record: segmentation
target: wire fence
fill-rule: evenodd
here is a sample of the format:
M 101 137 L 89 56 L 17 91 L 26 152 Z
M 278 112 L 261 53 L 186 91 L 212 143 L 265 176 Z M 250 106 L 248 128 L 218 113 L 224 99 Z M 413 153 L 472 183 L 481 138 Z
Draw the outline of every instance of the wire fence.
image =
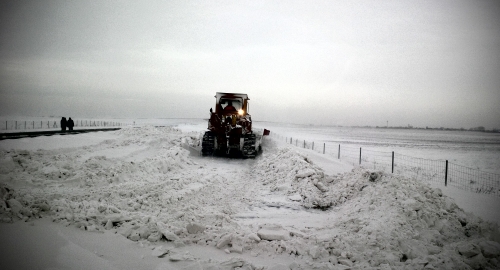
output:
M 316 143 L 312 141 L 301 140 L 283 136 L 275 133 L 271 133 L 272 137 L 278 140 L 283 140 L 292 145 L 332 156 L 342 161 L 355 165 L 363 166 L 364 168 L 382 171 L 407 176 L 422 181 L 441 183 L 447 186 L 449 185 L 460 189 L 473 192 L 500 196 L 500 175 L 483 171 L 452 163 L 447 160 L 434 160 L 415 157 L 400 154 L 393 152 L 372 150 L 359 147 L 345 146 L 332 142 Z
M 0 130 L 8 131 L 17 130 L 21 131 L 24 130 L 29 130 L 52 129 L 57 129 L 61 128 L 60 124 L 60 120 L 42 120 L 34 121 L 36 120 L 29 121 L 7 120 L 0 126 Z M 128 124 L 119 122 L 113 121 L 91 120 L 74 120 L 74 127 L 111 127 L 124 126 Z

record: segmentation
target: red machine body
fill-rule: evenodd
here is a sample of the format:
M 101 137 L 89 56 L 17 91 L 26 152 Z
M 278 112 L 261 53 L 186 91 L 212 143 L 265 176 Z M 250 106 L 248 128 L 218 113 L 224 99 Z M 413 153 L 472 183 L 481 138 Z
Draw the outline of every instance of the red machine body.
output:
M 262 134 L 260 135 L 255 134 L 252 129 L 252 120 L 249 111 L 249 99 L 247 94 L 233 93 L 227 93 L 217 92 L 215 96 L 216 99 L 215 110 L 210 109 L 210 117 L 208 123 L 208 131 L 205 132 L 202 143 L 202 155 L 224 155 L 250 157 L 254 157 L 261 149 Z M 268 134 L 268 129 L 263 132 Z

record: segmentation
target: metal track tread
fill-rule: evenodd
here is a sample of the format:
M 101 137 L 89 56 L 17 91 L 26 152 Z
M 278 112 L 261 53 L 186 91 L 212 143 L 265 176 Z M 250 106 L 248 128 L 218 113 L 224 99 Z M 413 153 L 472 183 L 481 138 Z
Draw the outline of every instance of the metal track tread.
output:
M 248 158 L 252 158 L 256 156 L 257 152 L 256 147 L 255 149 L 256 138 L 255 134 L 246 134 L 244 138 L 244 142 L 242 152 L 243 156 Z
M 208 131 L 203 135 L 202 144 L 202 148 L 201 152 L 202 156 L 214 155 L 215 145 L 215 135 L 213 132 L 209 131 Z

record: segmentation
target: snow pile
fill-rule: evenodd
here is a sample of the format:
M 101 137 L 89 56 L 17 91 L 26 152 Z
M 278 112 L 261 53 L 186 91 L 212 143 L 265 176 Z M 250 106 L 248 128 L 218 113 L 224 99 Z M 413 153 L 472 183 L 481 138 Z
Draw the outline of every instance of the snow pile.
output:
M 45 200 L 35 200 L 30 194 L 22 195 L 11 188 L 4 184 L 0 183 L 0 222 L 10 222 L 13 220 L 20 220 L 27 221 L 34 218 L 38 218 L 42 217 L 42 212 L 48 212 L 50 209 L 50 207 Z
M 106 140 L 99 144 L 82 148 L 53 150 L 14 150 L 4 151 L 2 157 L 0 215 L 2 223 L 20 220 L 29 221 L 42 216 L 42 210 L 54 221 L 69 226 L 74 226 L 86 231 L 100 233 L 111 230 L 131 240 L 158 248 L 155 243 L 169 246 L 161 256 L 167 254 L 171 261 L 191 260 L 192 256 L 179 255 L 176 250 L 192 244 L 220 249 L 222 253 L 232 253 L 241 254 L 246 243 L 254 243 L 258 236 L 249 237 L 251 230 L 240 230 L 238 224 L 229 216 L 237 211 L 232 200 L 236 187 L 226 190 L 222 187 L 232 186 L 231 180 L 223 175 L 209 172 L 191 158 L 188 151 L 181 147 L 182 143 L 193 139 L 194 134 L 184 134 L 173 128 L 156 128 L 148 126 L 142 128 L 128 128 L 117 132 L 117 140 Z M 238 266 L 252 265 L 237 259 L 234 264 Z
M 199 133 L 183 133 L 173 128 L 145 126 L 141 128 L 129 128 L 116 131 L 116 138 L 81 148 L 64 148 L 52 150 L 3 150 L 0 162 L 0 221 L 5 222 L 20 220 L 28 221 L 48 215 L 53 221 L 94 233 L 113 232 L 150 248 L 154 257 L 167 257 L 169 262 L 189 262 L 189 269 L 323 269 L 373 268 L 378 269 L 492 269 L 500 267 L 500 234 L 497 226 L 465 212 L 439 190 L 407 178 L 356 168 L 352 172 L 329 176 L 308 157 L 287 148 L 268 148 L 257 160 L 230 160 L 222 158 L 203 158 L 191 156 L 182 144 L 194 144 Z M 272 216 L 284 213 L 294 220 L 288 223 L 283 219 L 273 219 L 271 223 L 263 217 L 266 213 Z M 289 263 L 273 262 L 266 268 L 256 263 L 271 256 Z M 194 252 L 200 248 L 221 255 L 212 260 Z
M 314 236 L 318 251 L 308 250 L 312 257 L 323 258 L 348 266 L 367 267 L 388 267 L 416 269 L 481 269 L 488 268 L 495 269 L 499 267 L 500 243 L 500 235 L 497 225 L 486 222 L 462 210 L 449 198 L 442 195 L 441 191 L 410 179 L 380 172 L 370 172 L 361 168 L 355 169 L 350 173 L 329 178 L 305 156 L 288 149 L 284 148 L 270 154 L 258 163 L 256 173 L 261 175 L 263 182 L 271 191 L 284 194 L 291 200 L 298 200 L 293 194 L 300 194 L 301 202 L 304 207 L 331 207 L 337 218 L 328 228 L 317 229 Z
M 260 160 L 256 166 L 255 174 L 261 179 L 265 185 L 269 185 L 271 191 L 278 191 L 283 193 L 291 199 L 295 201 L 300 201 L 302 206 L 309 208 L 318 208 L 324 210 L 343 202 L 353 196 L 355 190 L 356 190 L 367 184 L 359 180 L 354 183 L 348 183 L 344 186 L 338 185 L 334 187 L 331 183 L 342 176 L 341 174 L 330 176 L 325 175 L 324 171 L 305 156 L 288 148 L 279 148 L 270 154 L 266 153 L 266 158 Z
M 385 264 L 393 266 L 418 268 L 422 267 L 444 269 L 467 269 L 469 265 L 474 269 L 488 267 L 495 268 L 499 266 L 497 256 L 492 256 L 487 248 L 479 247 L 494 246 L 500 253 L 500 235 L 498 231 L 498 226 L 481 220 L 457 207 L 453 200 L 442 195 L 440 189 L 433 189 L 412 179 L 381 174 L 375 182 L 370 182 L 370 173 L 359 168 L 333 186 L 342 186 L 364 180 L 367 186 L 358 190 L 354 196 L 338 207 L 339 220 L 333 225 L 339 228 L 343 228 L 337 236 L 347 252 L 353 254 L 353 259 L 357 261 L 364 261 L 373 266 Z

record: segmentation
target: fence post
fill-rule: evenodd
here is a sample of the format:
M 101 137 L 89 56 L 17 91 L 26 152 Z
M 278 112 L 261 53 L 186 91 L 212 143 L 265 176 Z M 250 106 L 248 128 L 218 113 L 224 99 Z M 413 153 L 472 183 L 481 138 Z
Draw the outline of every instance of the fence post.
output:
M 290 139 L 290 144 L 292 144 L 292 136 Z
M 305 148 L 305 139 L 303 143 L 303 148 Z
M 360 166 L 361 164 L 361 146 L 360 148 L 360 152 L 359 161 Z
M 392 173 L 394 173 L 394 151 L 392 151 Z
M 325 154 L 325 149 L 326 143 L 324 143 L 323 150 L 323 154 Z
M 445 169 L 445 186 L 447 186 L 448 171 L 448 160 L 446 160 Z
M 340 145 L 339 143 L 338 152 L 338 159 L 340 159 Z

